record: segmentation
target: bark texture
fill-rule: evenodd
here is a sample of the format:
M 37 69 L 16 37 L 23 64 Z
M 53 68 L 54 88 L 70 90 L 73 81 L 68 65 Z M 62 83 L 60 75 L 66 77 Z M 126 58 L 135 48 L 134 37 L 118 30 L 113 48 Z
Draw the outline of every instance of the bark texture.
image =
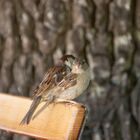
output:
M 57 62 L 57 59 L 66 53 L 85 58 L 89 63 L 91 70 L 91 81 L 89 89 L 87 90 L 85 94 L 78 98 L 78 101 L 85 103 L 89 109 L 89 115 L 81 140 L 140 140 L 140 1 L 138 0 L 0 0 L 0 91 L 10 93 L 21 96 L 31 96 L 33 90 L 40 81 L 48 68 Z M 1 131 L 0 136 L 0 140 L 30 140 L 31 138 Z

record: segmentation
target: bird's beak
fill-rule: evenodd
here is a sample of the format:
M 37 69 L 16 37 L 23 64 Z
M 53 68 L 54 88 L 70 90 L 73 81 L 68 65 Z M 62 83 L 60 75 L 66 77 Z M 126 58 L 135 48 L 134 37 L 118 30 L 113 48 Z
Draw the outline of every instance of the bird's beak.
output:
M 77 63 L 77 68 L 79 68 L 81 64 L 79 60 Z

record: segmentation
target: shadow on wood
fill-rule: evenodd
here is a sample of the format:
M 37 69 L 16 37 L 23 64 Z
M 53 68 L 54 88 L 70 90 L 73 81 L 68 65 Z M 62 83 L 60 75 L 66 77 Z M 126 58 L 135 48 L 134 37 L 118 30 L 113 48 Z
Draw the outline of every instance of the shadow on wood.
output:
M 85 107 L 83 105 L 76 103 L 74 104 L 70 102 L 58 102 L 55 104 L 51 104 L 33 120 L 31 122 L 29 125 L 19 125 L 20 122 L 28 110 L 30 106 L 31 102 L 32 101 L 28 98 L 19 97 L 5 94 L 0 94 L 0 129 L 6 130 L 9 131 L 16 133 L 22 134 L 42 139 L 55 140 L 74 140 L 78 139 L 80 132 L 81 128 L 82 128 L 85 117 L 86 111 Z M 42 107 L 45 104 L 43 103 L 39 105 L 38 109 Z

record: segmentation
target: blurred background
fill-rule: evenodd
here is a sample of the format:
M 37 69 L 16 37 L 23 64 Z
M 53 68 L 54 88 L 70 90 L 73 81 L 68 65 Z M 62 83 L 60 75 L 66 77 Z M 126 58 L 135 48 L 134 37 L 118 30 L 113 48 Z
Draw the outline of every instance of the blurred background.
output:
M 42 79 L 45 73 L 49 67 L 54 65 L 63 54 L 72 54 L 78 57 L 85 58 L 89 63 L 91 70 L 91 82 L 89 87 L 85 94 L 78 98 L 78 102 L 81 102 L 87 105 L 89 111 L 87 120 L 81 140 L 140 140 L 140 79 L 139 81 L 140 73 L 140 0 L 0 0 L 0 92 L 4 92 L 15 95 L 22 96 L 31 96 L 33 90 Z M 9 133 L 4 131 L 0 131 L 0 140 L 31 140 L 31 138 Z

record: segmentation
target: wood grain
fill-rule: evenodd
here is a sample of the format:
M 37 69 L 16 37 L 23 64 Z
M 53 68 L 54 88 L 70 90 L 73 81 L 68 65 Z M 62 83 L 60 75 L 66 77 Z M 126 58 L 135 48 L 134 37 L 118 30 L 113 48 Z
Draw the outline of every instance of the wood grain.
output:
M 28 110 L 31 103 L 31 100 L 27 98 L 20 97 L 9 95 L 4 94 L 0 94 L 0 129 L 6 130 L 9 131 L 16 133 L 27 135 L 38 138 L 42 139 L 55 140 L 74 140 L 78 139 L 81 127 L 82 127 L 85 116 L 86 110 L 84 106 L 80 104 L 76 103 L 66 102 L 59 102 L 50 105 L 33 120 L 31 122 L 29 125 L 19 125 L 20 122 L 25 114 Z M 43 102 L 38 108 L 38 109 L 42 107 L 44 104 Z

